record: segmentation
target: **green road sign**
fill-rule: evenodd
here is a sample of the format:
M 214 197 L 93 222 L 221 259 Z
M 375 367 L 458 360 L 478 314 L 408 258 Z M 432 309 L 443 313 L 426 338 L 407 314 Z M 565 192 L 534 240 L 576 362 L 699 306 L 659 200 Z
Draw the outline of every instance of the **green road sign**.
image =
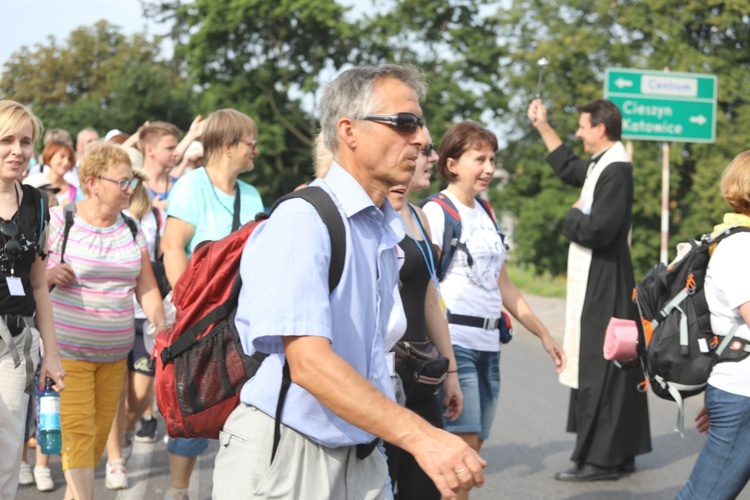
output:
M 715 75 L 655 71 L 631 69 L 606 68 L 604 96 L 620 108 L 623 118 L 623 138 L 671 142 L 715 142 L 716 129 L 717 89 L 717 79 Z

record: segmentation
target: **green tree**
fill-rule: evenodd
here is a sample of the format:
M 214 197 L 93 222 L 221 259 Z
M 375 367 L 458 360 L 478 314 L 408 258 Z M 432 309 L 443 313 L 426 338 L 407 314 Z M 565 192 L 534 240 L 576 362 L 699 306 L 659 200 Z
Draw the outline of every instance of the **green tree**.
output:
M 177 55 L 183 61 L 191 82 L 199 88 L 199 105 L 206 113 L 220 107 L 233 107 L 249 115 L 258 123 L 261 155 L 256 162 L 256 169 L 247 178 L 258 187 L 267 203 L 289 191 L 311 174 L 313 140 L 317 132 L 317 123 L 314 110 L 321 85 L 347 62 L 349 54 L 356 43 L 356 30 L 344 20 L 347 9 L 332 0 L 194 0 L 189 2 L 169 1 L 151 1 L 146 8 L 149 15 L 171 24 Z
M 736 153 L 747 148 L 741 142 L 748 125 L 747 89 L 750 57 L 750 1 L 704 3 L 664 0 L 658 2 L 628 1 L 615 3 L 601 0 L 527 0 L 516 2 L 498 12 L 503 26 L 498 35 L 509 45 L 509 62 L 506 73 L 507 91 L 515 96 L 509 116 L 519 136 L 509 144 L 506 164 L 512 175 L 505 206 L 518 215 L 520 233 L 529 235 L 518 239 L 518 257 L 524 262 L 555 265 L 547 269 L 554 273 L 563 271 L 559 260 L 539 258 L 538 253 L 550 247 L 548 233 L 536 231 L 526 233 L 525 226 L 533 227 L 536 220 L 556 221 L 560 213 L 559 205 L 551 203 L 531 203 L 532 199 L 552 199 L 546 173 L 540 175 L 528 165 L 538 161 L 547 153 L 538 148 L 539 138 L 526 119 L 525 108 L 533 97 L 537 74 L 536 61 L 543 56 L 550 61 L 542 94 L 550 109 L 552 123 L 569 145 L 576 142 L 569 134 L 575 130 L 577 115 L 573 106 L 602 96 L 602 78 L 606 67 L 631 67 L 717 74 L 719 79 L 719 110 L 716 145 L 673 143 L 670 160 L 671 166 L 670 197 L 672 201 L 670 245 L 709 230 L 727 208 L 717 192 L 717 181 L 723 168 Z M 658 143 L 636 142 L 634 148 L 635 197 L 632 253 L 637 275 L 641 275 L 658 260 L 661 192 L 661 149 Z M 566 195 L 559 202 L 566 211 L 577 190 L 560 187 Z M 517 200 L 518 195 L 527 198 L 523 204 Z
M 63 44 L 59 44 L 54 37 L 49 37 L 46 44 L 38 44 L 33 48 L 23 47 L 12 55 L 4 66 L 0 83 L 0 96 L 29 104 L 47 127 L 62 127 L 73 133 L 86 126 L 92 126 L 102 133 L 112 128 L 133 131 L 146 120 L 168 120 L 186 129 L 192 120 L 191 98 L 189 90 L 174 64 L 161 59 L 160 37 L 148 38 L 144 33 L 128 37 L 120 33 L 119 27 L 100 20 L 95 25 L 74 30 Z
M 461 120 L 471 120 L 481 123 L 503 119 L 508 106 L 509 95 L 503 85 L 503 64 L 507 49 L 499 44 L 496 34 L 500 26 L 498 18 L 490 14 L 498 9 L 502 2 L 436 0 L 429 2 L 418 0 L 391 1 L 390 8 L 364 16 L 361 22 L 362 35 L 355 62 L 373 64 L 391 62 L 415 65 L 424 71 L 429 87 L 428 97 L 421 106 L 433 139 L 436 143 L 452 124 Z M 433 190 L 437 190 L 443 183 L 439 178 L 433 182 Z

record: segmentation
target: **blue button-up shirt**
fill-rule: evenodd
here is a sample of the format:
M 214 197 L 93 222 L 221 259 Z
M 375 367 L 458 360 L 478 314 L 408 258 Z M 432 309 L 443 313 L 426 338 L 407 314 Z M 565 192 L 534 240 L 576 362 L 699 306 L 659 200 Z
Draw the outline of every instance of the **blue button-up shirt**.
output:
M 240 270 L 243 283 L 235 322 L 246 353 L 258 350 L 272 354 L 264 362 L 254 378 L 244 384 L 240 400 L 274 417 L 277 404 L 284 360 L 281 336 L 320 336 L 330 340 L 333 351 L 390 398 L 394 397 L 384 352 L 383 341 L 389 314 L 394 304 L 394 290 L 398 277 L 397 259 L 394 249 L 405 233 L 395 211 L 386 198 L 381 211 L 373 202 L 358 182 L 339 165 L 334 164 L 324 179 L 313 182 L 329 193 L 338 207 L 346 227 L 346 257 L 342 277 L 336 289 L 330 295 L 328 277 L 331 250 L 328 232 L 315 208 L 303 200 L 289 200 L 279 206 L 268 221 L 255 230 L 244 250 Z M 340 419 L 300 386 L 292 384 L 285 401 L 282 422 L 320 444 L 330 447 L 347 446 L 371 442 L 374 436 Z

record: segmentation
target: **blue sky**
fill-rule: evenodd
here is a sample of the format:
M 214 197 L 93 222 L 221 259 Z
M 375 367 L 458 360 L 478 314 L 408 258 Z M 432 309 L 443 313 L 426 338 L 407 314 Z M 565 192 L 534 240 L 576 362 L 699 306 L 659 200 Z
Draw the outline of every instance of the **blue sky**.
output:
M 102 19 L 121 27 L 123 33 L 128 35 L 148 29 L 150 34 L 165 33 L 168 27 L 158 25 L 143 18 L 140 0 L 2 0 L 1 5 L 4 22 L 3 34 L 0 38 L 0 64 L 4 63 L 11 54 L 25 45 L 31 47 L 38 43 L 45 44 L 49 35 L 53 35 L 59 43 L 64 41 L 71 31 L 81 26 L 89 26 Z

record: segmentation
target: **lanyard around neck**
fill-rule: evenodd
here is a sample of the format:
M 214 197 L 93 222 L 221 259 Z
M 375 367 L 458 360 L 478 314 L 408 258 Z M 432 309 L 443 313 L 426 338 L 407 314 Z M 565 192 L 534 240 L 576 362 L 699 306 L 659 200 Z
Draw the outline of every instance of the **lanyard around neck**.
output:
M 413 239 L 422 256 L 424 262 L 437 289 L 439 289 L 436 273 L 436 267 L 434 262 L 432 253 L 429 248 L 430 242 L 426 236 L 421 223 L 417 214 L 413 207 L 409 204 L 408 206 L 416 222 L 425 245 L 425 249 L 424 250 L 412 233 L 405 220 L 398 214 L 404 228 L 408 236 Z M 427 253 L 424 252 L 426 248 Z

